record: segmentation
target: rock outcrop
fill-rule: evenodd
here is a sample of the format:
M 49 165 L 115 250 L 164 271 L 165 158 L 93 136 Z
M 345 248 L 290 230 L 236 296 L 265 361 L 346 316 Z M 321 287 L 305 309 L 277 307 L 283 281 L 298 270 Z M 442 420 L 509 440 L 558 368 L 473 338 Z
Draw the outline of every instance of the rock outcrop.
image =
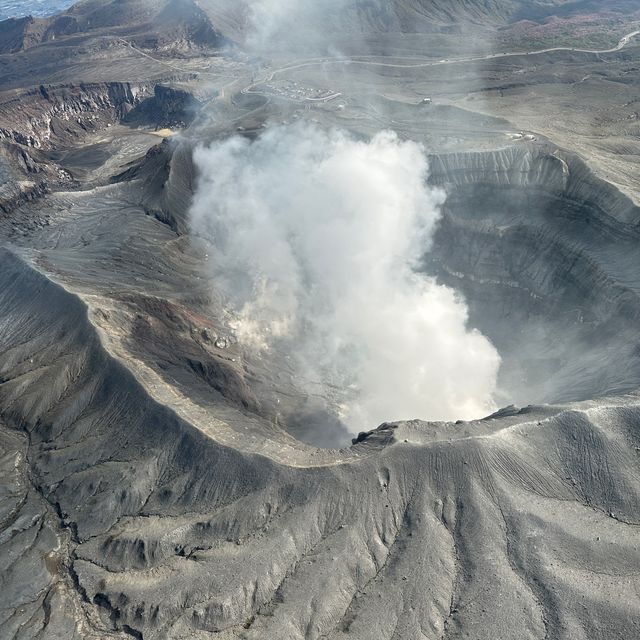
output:
M 455 640 L 601 640 L 640 638 L 640 552 L 640 344 L 636 333 L 640 312 L 640 212 L 630 199 L 594 174 L 585 161 L 536 135 L 512 134 L 528 124 L 491 116 L 490 90 L 518 91 L 550 52 L 528 65 L 523 55 L 466 64 L 400 62 L 399 55 L 424 56 L 431 35 L 453 31 L 481 36 L 510 21 L 522 8 L 571 11 L 579 3 L 474 1 L 340 2 L 312 27 L 331 29 L 343 43 L 374 43 L 358 61 L 294 56 L 269 60 L 237 53 L 218 60 L 221 48 L 248 36 L 246 4 L 221 1 L 89 0 L 52 19 L 0 23 L 0 333 L 0 637 L 13 639 L 278 640 Z M 402 421 L 372 426 L 351 440 L 315 408 L 329 399 L 301 391 L 287 356 L 253 351 L 234 335 L 228 310 L 210 275 L 215 249 L 207 239 L 190 234 L 189 208 L 198 177 L 193 160 L 193 146 L 237 134 L 250 138 L 272 124 L 295 121 L 346 128 L 364 138 L 386 126 L 430 148 L 430 181 L 448 192 L 439 227 L 420 268 L 465 296 L 470 321 L 497 345 L 503 360 L 496 402 L 507 407 L 482 420 L 448 422 Z M 599 63 L 597 89 L 634 82 L 636 51 Z M 606 118 L 625 118 L 624 134 L 612 142 L 621 174 L 634 168 L 632 101 L 623 111 L 607 107 Z M 570 86 L 590 86 L 581 64 L 559 89 L 559 74 L 545 66 L 535 87 L 542 99 Z M 336 100 L 302 99 L 293 83 L 313 87 L 320 80 L 335 82 Z M 565 65 L 597 58 L 574 52 L 562 53 Z M 291 17 L 301 41 L 309 36 L 293 8 Z M 316 448 L 319 429 L 336 448 Z M 186 126 L 181 136 L 160 129 Z M 259 95 L 256 84 L 274 88 Z M 293 91 L 276 91 L 288 81 Z
M 42 86 L 7 97 L 0 105 L 0 139 L 9 140 L 28 147 L 41 148 L 49 148 L 55 141 L 59 144 L 68 144 L 78 140 L 84 135 L 107 127 L 123 119 L 129 111 L 150 95 L 153 90 L 151 86 L 116 82 L 112 83 L 86 84 L 56 86 Z
M 304 446 L 284 457 L 250 453 L 218 442 L 215 428 L 207 434 L 152 399 L 127 368 L 105 351 L 82 303 L 6 252 L 2 252 L 1 291 L 4 313 L 0 344 L 6 356 L 0 369 L 3 416 L 5 534 L 2 540 L 4 558 L 3 629 L 22 629 L 23 637 L 33 637 L 44 627 L 51 638 L 81 627 L 83 637 L 201 638 L 214 633 L 230 638 L 369 638 L 374 627 L 378 638 L 455 635 L 472 628 L 476 638 L 571 638 L 580 633 L 592 638 L 633 637 L 637 629 L 635 530 L 640 524 L 636 421 L 640 415 L 636 397 L 574 406 L 514 409 L 492 419 L 459 425 L 412 422 L 385 425 L 348 451 L 334 452 L 325 463 Z

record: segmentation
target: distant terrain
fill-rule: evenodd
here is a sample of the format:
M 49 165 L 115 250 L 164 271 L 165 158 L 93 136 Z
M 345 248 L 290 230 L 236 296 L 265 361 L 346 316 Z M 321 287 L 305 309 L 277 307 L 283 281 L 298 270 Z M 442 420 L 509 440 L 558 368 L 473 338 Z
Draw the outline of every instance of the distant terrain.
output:
M 0 0 L 0 20 L 15 17 L 21 17 L 26 15 L 41 16 L 49 16 L 61 11 L 73 4 L 73 0 Z

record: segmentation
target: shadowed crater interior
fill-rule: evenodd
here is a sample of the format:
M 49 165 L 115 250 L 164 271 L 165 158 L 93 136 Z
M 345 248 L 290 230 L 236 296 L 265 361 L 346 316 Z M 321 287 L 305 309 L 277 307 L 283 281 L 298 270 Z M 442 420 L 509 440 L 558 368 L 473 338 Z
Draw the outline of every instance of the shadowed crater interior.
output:
M 635 330 L 640 309 L 638 297 L 638 276 L 635 264 L 638 248 L 640 210 L 616 189 L 594 176 L 578 157 L 542 146 L 534 149 L 446 155 L 432 158 L 432 181 L 445 187 L 448 195 L 432 251 L 427 255 L 425 269 L 464 294 L 470 308 L 470 322 L 492 340 L 502 357 L 499 385 L 503 402 L 528 403 L 573 401 L 630 391 L 640 384 L 640 354 Z
M 640 210 L 616 188 L 595 176 L 579 157 L 543 143 L 519 147 L 511 146 L 499 150 L 434 155 L 429 158 L 431 183 L 445 189 L 447 195 L 432 245 L 424 258 L 424 271 L 461 293 L 469 306 L 469 324 L 491 339 L 502 359 L 495 402 L 498 406 L 575 401 L 628 392 L 640 386 L 640 350 L 633 330 L 640 312 L 637 274 L 633 267 L 639 236 Z M 244 389 L 253 400 L 242 399 L 243 408 L 271 421 L 278 415 L 279 424 L 296 438 L 317 446 L 342 446 L 351 438 L 321 398 L 300 396 L 282 383 L 282 371 L 274 376 L 279 364 L 252 360 Z M 194 175 L 189 152 L 181 144 L 146 159 L 136 173 L 148 179 L 147 202 L 157 216 L 176 230 L 187 229 L 187 222 L 175 212 L 186 212 Z M 230 380 L 236 387 L 237 377 L 224 375 L 209 383 L 233 402 L 234 394 L 224 390 Z M 193 385 L 185 381 L 185 388 L 193 394 Z

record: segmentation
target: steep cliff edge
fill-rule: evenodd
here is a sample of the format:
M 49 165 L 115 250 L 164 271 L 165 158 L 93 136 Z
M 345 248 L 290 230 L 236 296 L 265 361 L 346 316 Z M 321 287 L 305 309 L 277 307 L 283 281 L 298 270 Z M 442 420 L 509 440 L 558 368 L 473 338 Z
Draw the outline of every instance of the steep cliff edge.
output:
M 24 637 L 63 635 L 80 629 L 83 637 L 203 638 L 223 632 L 227 638 L 368 638 L 374 625 L 380 638 L 423 636 L 431 639 L 473 628 L 477 638 L 539 638 L 552 631 L 558 638 L 632 636 L 637 632 L 637 555 L 631 551 L 640 517 L 637 397 L 570 407 L 512 409 L 487 420 L 460 425 L 411 422 L 383 426 L 347 453 L 335 452 L 331 462 L 312 464 L 313 456 L 278 462 L 244 451 L 242 439 L 229 448 L 208 437 L 151 398 L 126 368 L 106 354 L 81 302 L 3 250 L 0 301 L 4 310 L 0 344 L 5 355 L 1 370 L 3 473 L 7 489 L 3 557 L 17 560 L 5 570 L 2 616 L 4 629 L 21 629 Z M 558 508 L 572 517 L 557 518 Z
M 431 158 L 431 180 L 447 189 L 448 196 L 433 250 L 428 256 L 426 268 L 463 293 L 470 305 L 473 323 L 493 339 L 503 357 L 502 386 L 508 398 L 541 402 L 576 400 L 632 390 L 640 386 L 640 373 L 635 325 L 640 314 L 640 291 L 634 259 L 640 239 L 640 209 L 617 189 L 595 176 L 581 160 L 572 154 L 543 146 L 530 148 L 511 148 L 490 153 L 449 154 Z
M 43 148 L 51 147 L 54 142 L 60 146 L 77 142 L 84 134 L 106 128 L 119 121 L 144 100 L 153 95 L 153 85 L 133 85 L 129 83 L 112 82 L 107 83 L 54 86 L 42 86 L 21 92 L 6 94 L 0 104 L 0 138 L 12 141 L 28 147 Z
M 0 637 L 15 640 L 79 638 L 91 640 L 457 640 L 605 640 L 640 637 L 640 431 L 640 268 L 640 211 L 627 197 L 595 175 L 580 157 L 545 142 L 526 113 L 515 110 L 494 118 L 485 96 L 529 86 L 536 100 L 513 99 L 544 118 L 555 115 L 554 91 L 579 104 L 569 87 L 585 87 L 585 101 L 602 94 L 606 118 L 626 120 L 613 147 L 634 175 L 636 49 L 600 56 L 575 52 L 452 62 L 469 47 L 493 46 L 491 36 L 525 7 L 540 15 L 603 3 L 555 1 L 334 0 L 286 6 L 282 44 L 327 28 L 361 56 L 346 64 L 339 46 L 322 54 L 243 55 L 226 40 L 249 35 L 246 3 L 222 1 L 87 0 L 58 18 L 0 23 L 0 56 L 0 508 Z M 307 406 L 344 393 L 340 388 L 310 394 L 287 359 L 254 349 L 234 333 L 231 314 L 213 275 L 215 245 L 191 233 L 190 204 L 199 179 L 192 149 L 234 135 L 273 134 L 295 121 L 314 127 L 346 129 L 364 141 L 385 127 L 430 149 L 430 181 L 447 192 L 437 230 L 419 268 L 467 299 L 469 329 L 478 328 L 496 344 L 503 360 L 495 402 L 504 408 L 481 420 L 434 423 L 417 419 L 369 426 L 354 439 Z M 582 134 L 601 134 L 596 115 L 582 111 Z M 373 348 L 397 348 L 384 329 Z M 477 100 L 469 110 L 455 106 L 469 90 Z M 397 302 L 388 322 L 412 310 Z M 447 40 L 442 56 L 429 43 Z
M 90 34 L 117 37 L 126 37 L 137 46 L 149 49 L 187 52 L 194 48 L 215 49 L 230 44 L 214 27 L 198 3 L 192 0 L 164 0 L 158 3 L 147 0 L 133 0 L 126 2 L 115 0 L 89 0 L 76 4 L 66 11 L 50 18 L 36 18 L 29 16 L 0 22 L 0 53 L 16 53 L 44 43 L 71 36 Z

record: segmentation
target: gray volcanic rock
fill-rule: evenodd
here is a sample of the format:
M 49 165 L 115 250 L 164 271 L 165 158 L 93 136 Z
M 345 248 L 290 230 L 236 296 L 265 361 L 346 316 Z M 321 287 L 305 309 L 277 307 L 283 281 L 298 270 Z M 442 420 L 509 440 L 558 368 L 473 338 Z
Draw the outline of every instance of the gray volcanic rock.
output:
M 154 96 L 137 105 L 137 107 L 123 118 L 123 122 L 139 125 L 150 125 L 158 128 L 167 127 L 184 127 L 192 122 L 201 106 L 200 102 L 187 90 L 160 84 L 156 84 L 154 88 Z
M 34 154 L 19 145 L 5 144 L 0 147 L 0 211 L 7 214 L 26 202 L 40 198 L 47 192 L 50 180 L 61 181 L 65 179 L 69 180 L 70 177 L 41 159 L 34 158 Z
M 13 18 L 0 22 L 0 35 L 2 38 L 2 53 L 13 53 L 38 44 L 42 39 L 42 32 L 44 29 L 44 22 L 36 19 L 31 16 L 27 16 L 20 18 Z
M 246 6 L 222 2 L 112 2 L 89 0 L 52 19 L 0 22 L 0 311 L 0 639 L 51 638 L 429 640 L 603 640 L 640 638 L 640 343 L 636 332 L 640 315 L 640 194 L 607 181 L 596 155 L 610 143 L 599 131 L 620 131 L 607 175 L 627 177 L 637 169 L 632 88 L 640 49 L 627 42 L 622 52 L 546 51 L 538 54 L 446 60 L 421 50 L 415 33 L 487 33 L 520 17 L 536 18 L 593 8 L 592 2 L 346 2 L 323 19 L 339 33 L 406 38 L 412 57 L 332 54 L 267 60 L 224 47 L 247 36 Z M 497 402 L 508 406 L 481 420 L 448 422 L 410 420 L 373 425 L 352 440 L 318 397 L 302 392 L 287 359 L 254 352 L 234 336 L 208 263 L 214 246 L 190 232 L 189 208 L 198 180 L 193 148 L 237 134 L 252 139 L 265 128 L 297 121 L 348 130 L 365 140 L 384 127 L 424 144 L 429 153 L 430 183 L 447 191 L 440 224 L 420 268 L 465 296 L 470 323 L 491 339 L 502 356 Z M 601 101 L 594 115 L 587 99 L 579 118 L 540 136 L 528 125 L 567 89 Z M 529 112 L 501 107 L 521 89 L 540 91 Z M 580 153 L 551 140 L 569 130 Z M 612 86 L 629 104 L 617 105 Z
M 0 104 L 0 114 L 2 125 L 0 129 L 0 140 L 4 139 L 13 141 L 27 147 L 43 148 L 58 144 L 62 145 L 89 132 L 103 129 L 123 119 L 127 113 L 149 96 L 151 87 L 143 85 L 136 86 L 126 83 L 113 82 L 109 83 L 50 86 L 41 86 L 18 94 L 12 93 Z
M 187 214 L 195 187 L 196 171 L 193 162 L 191 145 L 176 143 L 166 139 L 162 144 L 151 148 L 144 157 L 135 162 L 124 172 L 112 178 L 113 182 L 123 182 L 134 181 L 141 184 L 142 202 L 145 210 L 180 233 L 186 233 L 188 229 Z
M 534 150 L 522 148 L 483 153 L 441 155 L 432 159 L 432 180 L 449 191 L 445 214 L 427 268 L 464 293 L 472 309 L 472 322 L 486 333 L 498 347 L 503 358 L 503 386 L 509 398 L 539 402 L 573 401 L 635 390 L 640 384 L 640 375 L 635 324 L 640 313 L 636 274 L 636 249 L 640 233 L 640 209 L 624 195 L 592 174 L 578 157 L 551 148 L 540 147 Z
M 3 252 L 3 306 L 13 309 L 4 322 L 1 399 L 7 424 L 26 433 L 29 441 L 18 448 L 31 467 L 29 485 L 20 465 L 12 466 L 15 506 L 9 507 L 10 537 L 4 556 L 17 558 L 5 581 L 3 604 L 8 613 L 33 597 L 21 591 L 26 571 L 30 593 L 45 593 L 54 614 L 49 618 L 50 634 L 64 637 L 70 609 L 91 629 L 91 603 L 101 612 L 99 625 L 145 637 L 177 637 L 224 630 L 228 637 L 369 637 L 374 627 L 378 637 L 455 636 L 470 628 L 477 638 L 540 638 L 551 629 L 561 637 L 573 637 L 579 626 L 591 637 L 632 637 L 637 633 L 638 607 L 627 589 L 636 588 L 637 534 L 640 518 L 636 424 L 640 416 L 636 397 L 570 407 L 531 407 L 500 417 L 459 425 L 412 422 L 385 425 L 349 451 L 333 453 L 331 462 L 314 461 L 313 451 L 302 449 L 283 458 L 231 449 L 152 401 L 125 366 L 104 351 L 81 303 L 30 269 L 23 261 Z M 41 547 L 50 555 L 49 565 L 71 572 L 70 582 L 42 566 L 38 580 L 28 558 Z M 6 431 L 5 440 L 20 437 Z

